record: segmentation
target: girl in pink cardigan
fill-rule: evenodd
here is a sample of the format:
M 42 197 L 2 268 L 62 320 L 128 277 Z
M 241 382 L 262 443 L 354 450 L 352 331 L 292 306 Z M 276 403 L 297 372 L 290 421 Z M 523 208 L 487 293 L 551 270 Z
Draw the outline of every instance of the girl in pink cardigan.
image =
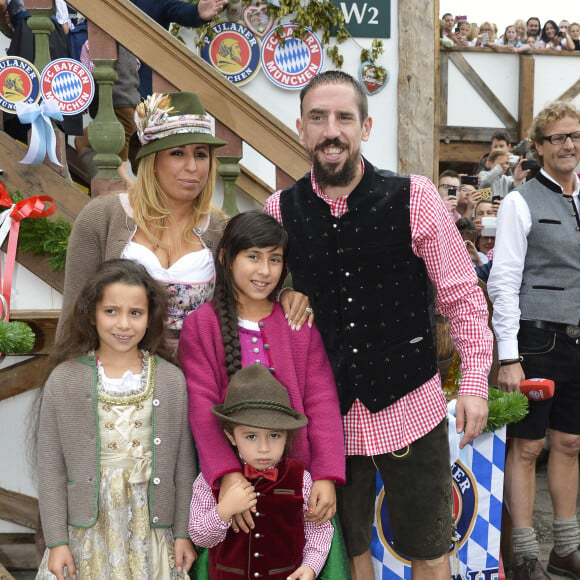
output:
M 219 421 L 211 412 L 211 407 L 223 403 L 230 377 L 240 368 L 256 363 L 264 364 L 287 389 L 292 407 L 308 417 L 308 426 L 300 431 L 293 444 L 290 456 L 303 462 L 311 473 L 314 481 L 306 520 L 324 523 L 335 514 L 335 484 L 344 484 L 345 468 L 343 430 L 334 379 L 321 338 L 316 328 L 305 325 L 299 330 L 292 330 L 275 298 L 284 282 L 287 239 L 286 231 L 274 218 L 259 212 L 240 213 L 229 221 L 217 250 L 215 301 L 203 305 L 185 319 L 179 343 L 179 356 L 189 392 L 189 421 L 196 443 L 202 472 L 207 482 L 222 494 L 238 480 L 246 481 L 240 470 L 240 462 L 223 436 Z M 236 523 L 244 532 L 254 525 L 250 512 L 245 512 Z

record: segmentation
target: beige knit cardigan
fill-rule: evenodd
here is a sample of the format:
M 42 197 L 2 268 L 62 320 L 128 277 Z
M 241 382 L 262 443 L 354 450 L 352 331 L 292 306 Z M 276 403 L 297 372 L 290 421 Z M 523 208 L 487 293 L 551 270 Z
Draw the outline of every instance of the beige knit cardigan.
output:
M 75 221 L 69 241 L 66 260 L 65 281 L 61 317 L 57 331 L 57 336 L 60 331 L 62 321 L 72 308 L 80 290 L 90 276 L 102 262 L 111 259 L 120 258 L 125 247 L 136 231 L 137 226 L 125 210 L 121 202 L 121 197 L 127 194 L 110 194 L 95 198 L 82 209 Z M 208 248 L 214 255 L 226 223 L 226 216 L 218 210 L 212 210 L 208 227 L 201 237 Z
M 91 527 L 98 517 L 98 496 L 100 480 L 100 443 L 97 401 L 97 369 L 94 356 L 84 356 L 58 365 L 51 374 L 44 388 L 40 416 L 37 459 L 40 515 L 47 547 L 68 543 L 68 526 Z M 187 390 L 182 372 L 174 365 L 157 356 L 154 382 L 151 444 L 152 454 L 152 472 L 149 484 L 149 501 L 150 523 L 152 527 L 173 527 L 176 537 L 188 538 L 188 522 L 192 485 L 196 475 L 196 459 L 188 418 Z

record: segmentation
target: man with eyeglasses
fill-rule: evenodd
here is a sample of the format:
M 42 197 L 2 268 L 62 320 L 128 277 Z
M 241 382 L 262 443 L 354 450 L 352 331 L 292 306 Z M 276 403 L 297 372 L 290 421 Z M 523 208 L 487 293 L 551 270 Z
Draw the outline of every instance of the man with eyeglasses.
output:
M 507 195 L 499 208 L 493 267 L 488 282 L 488 292 L 494 306 L 493 325 L 497 340 L 500 363 L 498 386 L 504 391 L 516 391 L 524 378 L 545 378 L 555 380 L 554 398 L 530 402 L 528 415 L 517 424 L 508 425 L 509 445 L 505 470 L 505 500 L 512 519 L 515 562 L 514 580 L 551 578 L 538 562 L 539 548 L 532 522 L 535 493 L 535 462 L 545 443 L 546 428 L 549 428 L 550 454 L 548 465 L 548 480 L 554 512 L 553 532 L 554 546 L 549 556 L 548 572 L 580 579 L 580 533 L 576 517 L 576 499 L 578 495 L 580 432 L 580 216 L 579 198 L 580 182 L 575 170 L 580 160 L 580 110 L 571 102 L 557 101 L 544 108 L 535 118 L 529 131 L 530 149 L 541 167 L 536 177 Z
M 462 182 L 461 176 L 455 170 L 445 170 L 440 175 L 438 181 L 438 191 L 445 204 L 451 218 L 454 222 L 463 217 L 467 218 L 471 218 L 474 207 L 479 198 L 474 198 L 472 194 L 476 191 L 476 187 Z
M 459 200 L 458 195 L 461 185 L 460 176 L 455 170 L 445 170 L 440 175 L 438 181 L 438 191 L 453 222 L 454 222 L 461 218 L 462 216 L 458 209 Z

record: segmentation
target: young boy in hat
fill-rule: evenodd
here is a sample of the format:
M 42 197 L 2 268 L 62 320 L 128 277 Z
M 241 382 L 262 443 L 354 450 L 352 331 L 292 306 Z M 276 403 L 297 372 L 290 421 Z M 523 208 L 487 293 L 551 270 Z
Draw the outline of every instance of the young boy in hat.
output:
M 308 418 L 291 408 L 287 391 L 263 365 L 255 364 L 243 368 L 232 377 L 223 404 L 212 407 L 212 412 L 223 421 L 224 434 L 237 450 L 248 482 L 231 487 L 218 502 L 219 491 L 211 489 L 201 473 L 195 481 L 190 513 L 189 534 L 196 545 L 210 548 L 210 580 L 228 580 L 242 577 L 297 580 L 312 580 L 320 573 L 329 551 L 333 535 L 333 527 L 330 522 L 320 525 L 305 521 L 303 513 L 307 510 L 312 481 L 303 464 L 283 455 L 294 431 L 306 425 Z M 252 509 L 255 527 L 247 534 L 241 533 L 232 527 L 234 515 Z

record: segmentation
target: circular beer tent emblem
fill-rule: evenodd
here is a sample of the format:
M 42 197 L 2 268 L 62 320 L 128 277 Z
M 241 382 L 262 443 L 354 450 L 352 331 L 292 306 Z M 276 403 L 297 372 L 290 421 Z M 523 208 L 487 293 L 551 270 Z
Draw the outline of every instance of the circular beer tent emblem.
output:
M 478 505 L 477 482 L 473 473 L 458 460 L 451 466 L 452 478 L 452 485 L 457 542 L 456 546 L 450 541 L 449 553 L 452 553 L 454 548 L 460 549 L 470 537 L 478 516 Z M 411 558 L 401 552 L 395 547 L 385 496 L 384 487 L 380 488 L 377 498 L 375 513 L 377 532 L 380 542 L 395 559 L 406 565 L 411 566 Z
M 199 52 L 200 56 L 224 75 L 229 81 L 238 85 L 242 85 L 253 79 L 259 70 L 260 58 L 260 40 L 249 28 L 238 22 L 220 22 L 211 27 L 211 33 L 205 36 Z
M 63 115 L 73 115 L 84 111 L 90 104 L 94 96 L 95 86 L 92 75 L 86 67 L 74 59 L 64 58 L 52 61 L 46 66 L 41 75 L 41 91 L 44 100 L 54 99 Z
M 34 103 L 38 102 L 40 95 L 40 87 L 39 74 L 34 65 L 24 58 L 12 57 L 0 58 L 0 109 L 5 112 L 14 114 L 16 102 Z
M 264 39 L 262 47 L 262 68 L 267 77 L 275 84 L 282 88 L 294 90 L 300 89 L 306 85 L 312 77 L 322 71 L 324 60 L 324 54 L 321 42 L 317 35 L 307 27 L 305 39 L 294 38 L 293 34 L 299 27 L 295 24 L 284 24 L 282 28 L 283 44 L 276 33 L 281 27 L 273 29 Z

